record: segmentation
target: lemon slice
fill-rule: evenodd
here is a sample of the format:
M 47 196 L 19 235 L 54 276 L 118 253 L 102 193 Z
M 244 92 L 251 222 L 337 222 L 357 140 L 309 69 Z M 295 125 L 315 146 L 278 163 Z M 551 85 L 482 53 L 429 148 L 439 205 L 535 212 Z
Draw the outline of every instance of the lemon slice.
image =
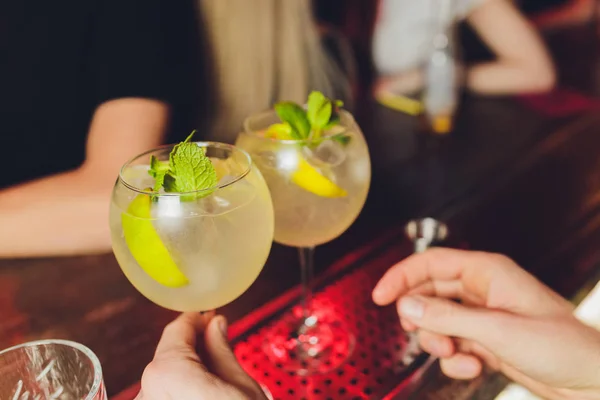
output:
M 151 199 L 149 195 L 139 194 L 131 203 L 128 208 L 128 212 L 122 214 L 122 224 L 125 240 L 132 255 L 142 269 L 153 279 L 162 285 L 172 288 L 177 288 L 187 285 L 189 282 L 185 275 L 181 272 L 171 257 L 152 224 L 150 211 Z
M 311 165 L 303 158 L 299 156 L 297 170 L 292 175 L 291 180 L 298 186 L 318 196 L 332 198 L 343 197 L 347 195 L 346 191 L 324 176 L 315 168 Z

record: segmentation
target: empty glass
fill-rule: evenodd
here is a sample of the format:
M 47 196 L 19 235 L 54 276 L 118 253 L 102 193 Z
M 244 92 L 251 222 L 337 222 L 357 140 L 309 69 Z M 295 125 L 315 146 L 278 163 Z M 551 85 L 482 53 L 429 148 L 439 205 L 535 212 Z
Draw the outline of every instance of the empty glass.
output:
M 107 400 L 105 388 L 103 383 L 101 366 L 98 359 L 92 351 L 79 343 L 63 340 L 40 340 L 19 345 L 0 351 L 0 399 L 15 400 Z

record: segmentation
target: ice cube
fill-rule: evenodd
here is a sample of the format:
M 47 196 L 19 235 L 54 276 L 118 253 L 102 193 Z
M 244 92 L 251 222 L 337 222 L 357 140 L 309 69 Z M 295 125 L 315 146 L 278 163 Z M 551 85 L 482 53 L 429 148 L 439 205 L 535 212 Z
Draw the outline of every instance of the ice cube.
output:
M 254 156 L 256 160 L 257 164 L 259 164 L 261 168 L 265 167 L 268 168 L 277 169 L 277 154 L 271 151 L 262 151 L 260 152 L 259 152 Z
M 320 144 L 317 148 L 311 151 L 307 147 L 305 151 L 312 160 L 316 161 L 315 164 L 320 165 L 326 165 L 330 167 L 334 167 L 339 165 L 345 161 L 346 157 L 346 153 L 343 148 L 341 144 L 333 140 L 326 140 Z
M 212 199 L 214 203 L 214 205 L 218 208 L 226 209 L 226 208 L 230 207 L 231 203 L 230 201 L 222 197 L 215 195 Z
M 161 196 L 157 196 L 156 199 L 157 199 L 152 208 L 152 218 L 180 218 L 184 216 L 184 208 L 182 204 L 181 200 L 179 196 L 174 196 L 165 195 Z
M 281 173 L 292 172 L 296 170 L 298 163 L 298 151 L 294 148 L 283 148 L 276 152 L 270 151 L 264 151 L 260 152 L 256 155 L 257 159 L 257 164 L 259 164 L 261 168 L 267 168 L 275 170 Z

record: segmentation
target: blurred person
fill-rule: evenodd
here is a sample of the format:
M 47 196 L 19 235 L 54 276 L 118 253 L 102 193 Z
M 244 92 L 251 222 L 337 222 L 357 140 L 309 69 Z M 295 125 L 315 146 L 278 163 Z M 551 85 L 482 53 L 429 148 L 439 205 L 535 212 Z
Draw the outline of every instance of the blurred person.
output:
M 484 365 L 499 370 L 510 378 L 547 399 L 576 399 L 583 400 L 600 399 L 600 332 L 582 323 L 573 316 L 574 307 L 566 300 L 548 288 L 505 256 L 485 253 L 446 249 L 434 249 L 410 257 L 392 267 L 379 282 L 373 292 L 373 299 L 378 305 L 396 304 L 404 330 L 418 332 L 419 342 L 424 350 L 441 359 L 440 364 L 445 374 L 455 379 L 472 379 L 480 374 Z
M 197 36 L 193 1 L 149 0 L 102 0 L 49 2 L 44 0 L 3 2 L 0 8 L 0 97 L 1 145 L 4 170 L 0 178 L 0 257 L 54 256 L 104 251 L 110 248 L 108 209 L 111 190 L 120 168 L 130 157 L 162 143 L 171 121 L 172 129 L 192 131 L 186 121 L 195 97 L 192 80 L 194 68 L 192 50 L 198 48 L 192 39 Z
M 463 20 L 467 22 L 496 56 L 496 60 L 471 66 L 466 71 L 464 82 L 468 89 L 482 94 L 499 95 L 518 93 L 544 92 L 549 90 L 555 85 L 555 73 L 552 61 L 541 39 L 533 27 L 509 0 L 448 0 L 453 7 L 443 21 L 449 30 L 455 24 Z M 438 32 L 436 21 L 442 0 L 415 1 L 409 0 L 380 0 L 378 18 L 374 31 L 372 47 L 374 64 L 379 75 L 375 87 L 375 92 L 390 92 L 398 94 L 412 94 L 423 88 L 423 68 L 433 49 L 434 38 Z
M 213 113 L 214 125 L 209 138 L 232 143 L 240 131 L 244 119 L 251 114 L 268 109 L 277 101 L 286 100 L 303 103 L 311 90 L 319 90 L 329 97 L 339 98 L 347 102 L 352 98 L 349 76 L 323 46 L 321 33 L 315 21 L 311 0 L 199 0 L 201 17 L 207 32 L 208 53 L 212 56 L 213 93 L 216 97 Z

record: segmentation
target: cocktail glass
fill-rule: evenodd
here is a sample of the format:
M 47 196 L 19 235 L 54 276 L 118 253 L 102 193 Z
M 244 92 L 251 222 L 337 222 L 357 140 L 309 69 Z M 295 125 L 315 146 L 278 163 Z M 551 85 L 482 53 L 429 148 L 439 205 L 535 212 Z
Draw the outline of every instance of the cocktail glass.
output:
M 248 151 L 263 174 L 270 190 L 275 212 L 275 226 L 274 241 L 284 245 L 297 247 L 299 251 L 303 292 L 301 306 L 290 320 L 276 325 L 265 343 L 267 354 L 275 363 L 304 375 L 327 372 L 343 363 L 352 352 L 355 339 L 336 313 L 329 310 L 320 309 L 312 302 L 312 287 L 313 265 L 315 247 L 335 239 L 347 230 L 360 213 L 366 200 L 370 185 L 371 169 L 368 148 L 359 127 L 350 113 L 340 110 L 340 123 L 322 134 L 317 140 L 281 140 L 269 137 L 266 133 L 268 127 L 281 121 L 274 110 L 249 117 L 245 122 L 245 128 L 238 138 L 236 145 Z
M 162 307 L 182 312 L 193 311 L 198 312 L 211 311 L 236 299 L 255 281 L 263 267 L 270 251 L 274 228 L 272 203 L 267 186 L 261 174 L 245 151 L 230 145 L 211 142 L 200 142 L 195 144 L 201 147 L 216 169 L 219 184 L 206 190 L 184 193 L 170 193 L 151 191 L 155 181 L 148 173 L 151 156 L 166 162 L 174 146 L 164 146 L 138 156 L 123 166 L 113 191 L 110 209 L 110 225 L 114 253 L 125 275 L 141 294 Z

